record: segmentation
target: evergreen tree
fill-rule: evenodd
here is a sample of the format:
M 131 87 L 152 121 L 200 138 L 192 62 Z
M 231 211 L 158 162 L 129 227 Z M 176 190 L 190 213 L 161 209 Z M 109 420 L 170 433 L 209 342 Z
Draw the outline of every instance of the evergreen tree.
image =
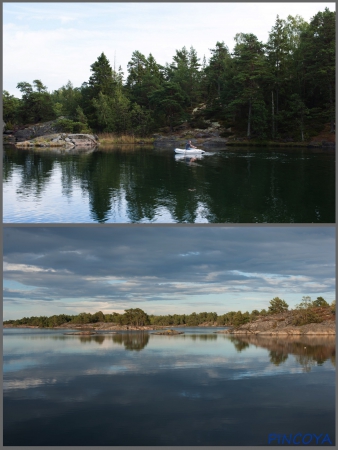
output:
M 55 114 L 52 101 L 51 94 L 47 92 L 47 87 L 43 85 L 40 80 L 33 80 L 33 87 L 30 83 L 24 82 L 18 82 L 17 87 L 22 93 L 22 98 L 20 104 L 19 114 L 20 118 L 23 123 L 33 123 L 51 120 L 55 118 Z
M 270 302 L 270 305 L 268 309 L 268 311 L 270 314 L 274 314 L 283 312 L 288 310 L 288 306 L 289 306 L 286 302 L 278 297 L 274 297 Z
M 116 83 L 113 76 L 113 70 L 107 58 L 103 52 L 91 66 L 90 65 L 92 74 L 89 79 L 88 85 L 92 90 L 92 97 L 96 97 L 100 92 L 105 95 L 110 95 L 113 93 Z
M 334 132 L 335 114 L 335 53 L 336 49 L 335 32 L 336 27 L 335 16 L 335 12 L 330 12 L 326 7 L 323 12 L 318 12 L 312 19 L 308 27 L 301 35 L 301 44 L 300 42 L 302 60 L 302 64 L 304 68 L 304 81 L 306 85 L 307 101 L 308 108 L 321 108 L 322 112 L 322 120 L 330 122 L 331 132 Z
M 10 95 L 8 91 L 4 90 L 3 93 L 3 119 L 7 125 L 7 129 L 8 128 L 8 124 L 13 125 L 17 123 L 19 116 L 18 118 L 19 113 L 20 101 L 19 99 L 12 95 Z
M 264 133 L 266 126 L 265 117 L 266 111 L 261 86 L 263 77 L 266 77 L 266 68 L 263 44 L 259 41 L 255 35 L 240 33 L 235 36 L 236 45 L 234 49 L 234 65 L 235 73 L 234 77 L 235 97 L 232 101 L 229 106 L 240 115 L 246 109 L 247 137 L 251 137 L 253 124 L 259 125 L 255 131 L 258 137 L 264 137 Z

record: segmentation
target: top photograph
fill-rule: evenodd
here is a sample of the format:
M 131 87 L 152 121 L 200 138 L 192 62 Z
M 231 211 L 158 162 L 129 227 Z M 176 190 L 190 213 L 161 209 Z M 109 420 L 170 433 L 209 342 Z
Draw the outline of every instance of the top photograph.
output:
M 336 15 L 334 2 L 246 3 L 18 3 L 3 3 L 3 223 L 87 223 L 156 223 L 335 224 L 336 211 L 335 184 Z

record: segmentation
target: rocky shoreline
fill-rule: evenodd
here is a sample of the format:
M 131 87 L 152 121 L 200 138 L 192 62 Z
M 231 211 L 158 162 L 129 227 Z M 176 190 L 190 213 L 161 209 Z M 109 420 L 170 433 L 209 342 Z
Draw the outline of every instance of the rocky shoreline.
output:
M 283 312 L 282 314 L 272 316 L 268 318 L 261 318 L 256 321 L 252 322 L 236 327 L 224 327 L 224 330 L 213 331 L 217 334 L 239 335 L 282 336 L 312 336 L 316 335 L 323 336 L 335 336 L 336 333 L 335 320 L 325 320 L 320 323 L 311 323 L 306 325 L 296 326 L 291 324 L 290 317 L 290 313 L 287 318 Z M 100 322 L 89 324 L 63 324 L 52 329 L 75 330 L 79 330 L 70 334 L 85 334 L 101 332 L 136 331 L 158 331 L 154 334 L 172 335 L 177 334 L 183 334 L 184 332 L 172 330 L 172 326 L 151 326 L 113 325 L 109 323 Z M 9 325 L 3 325 L 3 328 L 20 328 L 45 329 L 37 326 L 20 325 L 18 326 Z M 198 328 L 213 327 L 217 326 L 213 324 L 203 324 Z M 175 326 L 175 328 L 185 328 L 188 326 Z
M 151 137 L 154 147 L 175 148 L 184 148 L 187 140 L 191 140 L 194 145 L 210 149 L 224 148 L 226 146 L 252 146 L 291 147 L 321 148 L 326 150 L 335 149 L 335 141 L 334 136 L 320 135 L 308 142 L 296 142 L 291 139 L 282 139 L 275 141 L 260 142 L 241 136 L 237 136 L 230 127 L 226 129 L 217 122 L 205 121 L 208 125 L 207 129 L 193 128 L 189 128 L 186 123 L 171 130 L 167 127 Z M 19 148 L 40 147 L 59 147 L 67 149 L 75 148 L 95 147 L 100 144 L 96 135 L 77 133 L 79 134 L 59 132 L 57 120 L 46 122 L 32 125 L 28 125 L 17 130 L 10 130 L 4 129 L 3 139 L 5 144 L 12 144 Z M 139 144 L 144 143 L 140 137 Z M 134 144 L 122 144 L 125 145 L 136 145 Z
M 80 148 L 95 148 L 99 143 L 94 135 L 84 134 L 76 134 L 59 133 L 55 134 L 51 134 L 40 137 L 34 138 L 30 140 L 26 140 L 15 143 L 15 146 L 20 148 L 35 147 L 59 147 L 67 149 Z
M 290 141 L 278 141 L 258 142 L 241 137 L 223 138 L 216 134 L 216 135 L 205 137 L 190 137 L 193 145 L 207 149 L 214 149 L 227 147 L 254 146 L 278 147 L 307 148 L 320 148 L 330 150 L 330 149 L 335 150 L 335 143 L 324 141 L 298 142 Z M 187 141 L 187 138 L 171 136 L 154 135 L 154 141 L 153 145 L 156 147 L 173 148 L 184 148 Z
M 295 315 L 292 311 L 285 312 L 266 317 L 261 317 L 254 321 L 222 331 L 218 331 L 215 333 L 237 335 L 260 335 L 281 336 L 304 335 L 308 336 L 315 335 L 336 335 L 335 316 L 327 312 L 322 318 L 322 322 L 316 323 L 311 323 L 303 325 L 294 325 L 293 323 Z
M 10 324 L 4 324 L 2 328 L 41 329 L 49 329 L 80 330 L 84 334 L 88 332 L 107 331 L 149 331 L 164 330 L 170 328 L 170 326 L 150 326 L 152 325 L 144 326 L 120 325 L 114 325 L 109 323 L 99 322 L 98 323 L 78 324 L 63 324 L 59 326 L 45 328 L 43 327 L 28 325 L 20 325 L 14 326 Z

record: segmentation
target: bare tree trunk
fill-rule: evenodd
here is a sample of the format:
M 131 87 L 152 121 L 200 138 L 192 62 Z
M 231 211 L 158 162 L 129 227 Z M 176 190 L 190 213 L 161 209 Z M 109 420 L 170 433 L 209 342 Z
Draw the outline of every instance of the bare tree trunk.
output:
M 251 109 L 252 105 L 251 102 L 251 98 L 249 101 L 249 107 L 248 120 L 247 137 L 250 137 L 250 133 L 251 121 Z
M 330 110 L 330 131 L 331 133 L 335 132 L 335 123 L 334 112 L 332 115 L 332 113 L 334 110 L 332 95 L 332 90 L 331 83 L 328 83 L 329 89 L 329 94 Z
M 276 115 L 278 116 L 279 110 L 279 91 L 277 86 L 276 95 Z M 275 131 L 277 135 L 278 132 L 278 118 L 277 119 L 275 125 Z
M 272 120 L 272 137 L 274 140 L 275 134 L 275 125 L 274 120 L 275 122 L 274 113 L 274 104 L 273 89 L 272 92 Z

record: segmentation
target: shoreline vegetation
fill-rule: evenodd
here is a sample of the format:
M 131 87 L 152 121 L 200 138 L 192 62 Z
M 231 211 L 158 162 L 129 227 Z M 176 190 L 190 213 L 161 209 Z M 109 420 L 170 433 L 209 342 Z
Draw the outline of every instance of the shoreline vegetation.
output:
M 266 41 L 262 43 L 254 34 L 238 32 L 234 38 L 235 44 L 232 52 L 223 41 L 217 41 L 207 57 L 200 58 L 193 47 L 176 49 L 172 60 L 161 66 L 151 53 L 147 57 L 136 49 L 131 55 L 125 76 L 120 66 L 116 71 L 103 51 L 90 66 L 91 76 L 78 87 L 74 87 L 71 81 L 52 92 L 39 79 L 17 83 L 21 99 L 3 90 L 3 105 L 4 135 L 8 143 L 24 141 L 48 134 L 41 124 L 55 121 L 54 130 L 48 133 L 77 133 L 102 135 L 102 145 L 162 142 L 162 137 L 187 140 L 191 139 L 195 143 L 220 143 L 230 145 L 272 145 L 296 147 L 305 145 L 335 148 L 335 44 L 336 14 L 325 8 L 307 22 L 299 16 L 282 19 L 277 16 Z
M 151 136 L 138 136 L 131 134 L 103 133 L 94 134 L 80 133 L 75 134 L 62 132 L 56 132 L 57 128 L 57 120 L 28 126 L 25 129 L 25 140 L 19 140 L 12 134 L 3 134 L 4 145 L 13 145 L 18 148 L 64 148 L 69 149 L 73 147 L 80 148 L 95 148 L 99 147 L 102 150 L 116 146 L 126 146 L 130 148 L 131 146 L 180 147 L 184 148 L 187 140 L 190 139 L 195 146 L 208 148 L 223 147 L 270 147 L 274 148 L 278 147 L 289 148 L 314 148 L 335 149 L 335 136 L 329 133 L 328 123 L 318 135 L 309 140 L 300 141 L 289 139 L 258 139 L 234 135 L 228 138 L 220 137 L 220 133 L 215 129 L 210 128 L 210 133 L 200 133 L 204 130 L 194 129 L 190 129 L 183 133 L 176 132 L 170 133 L 155 134 Z
M 173 315 L 161 316 L 149 315 L 139 308 L 125 310 L 124 314 L 115 313 L 109 314 L 104 314 L 100 311 L 94 314 L 88 313 L 81 313 L 76 316 L 62 314 L 48 317 L 44 316 L 3 321 L 3 328 L 46 328 L 79 330 L 73 334 L 92 334 L 98 332 L 109 332 L 129 330 L 150 331 L 159 330 L 167 335 L 178 334 L 165 329 L 172 327 L 226 327 L 227 329 L 214 333 L 257 335 L 335 335 L 335 301 L 330 305 L 320 296 L 313 302 L 309 296 L 304 296 L 301 303 L 293 310 L 289 310 L 286 302 L 278 297 L 271 300 L 268 309 L 256 310 L 249 312 L 234 311 L 221 315 L 214 312 L 193 313 L 189 315 Z

